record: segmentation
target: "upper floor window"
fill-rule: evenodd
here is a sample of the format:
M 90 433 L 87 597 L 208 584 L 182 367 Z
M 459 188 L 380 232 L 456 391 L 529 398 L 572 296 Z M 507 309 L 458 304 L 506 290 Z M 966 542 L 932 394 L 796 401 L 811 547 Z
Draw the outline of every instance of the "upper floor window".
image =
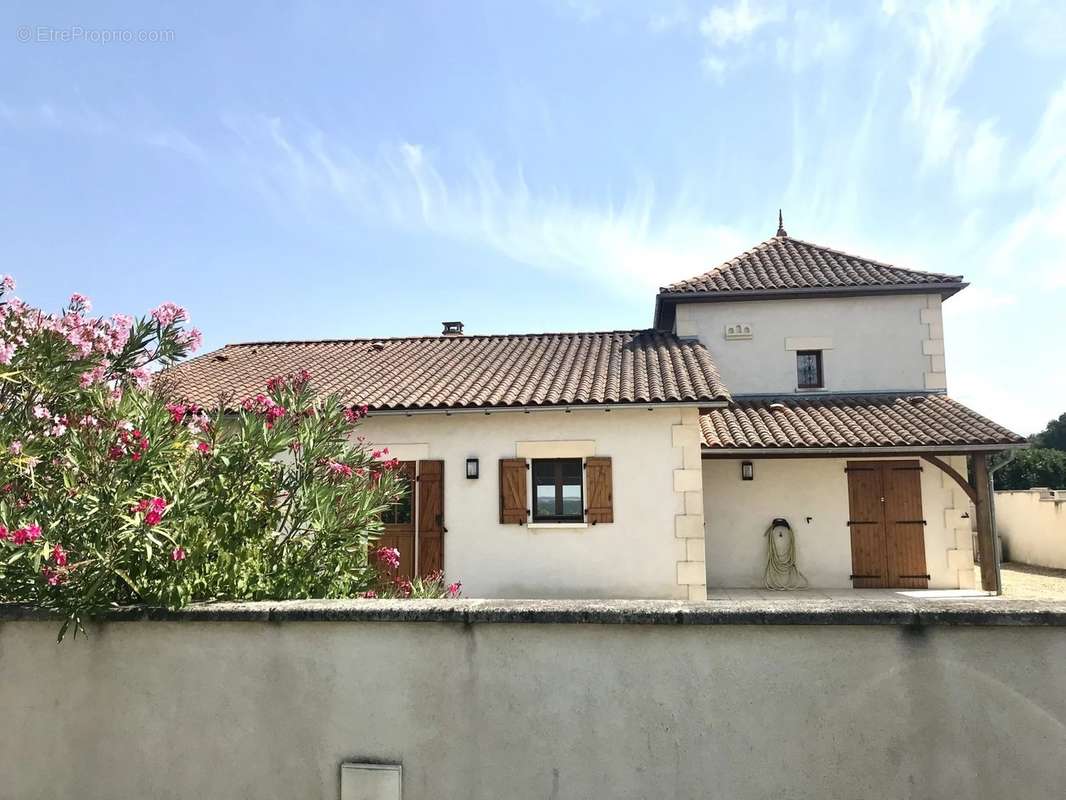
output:
M 797 352 L 797 388 L 802 389 L 817 389 L 824 388 L 823 358 L 821 350 L 802 350 Z
M 583 521 L 583 499 L 582 458 L 565 458 L 563 459 L 534 459 L 532 463 L 532 479 L 534 500 L 533 507 L 533 522 Z

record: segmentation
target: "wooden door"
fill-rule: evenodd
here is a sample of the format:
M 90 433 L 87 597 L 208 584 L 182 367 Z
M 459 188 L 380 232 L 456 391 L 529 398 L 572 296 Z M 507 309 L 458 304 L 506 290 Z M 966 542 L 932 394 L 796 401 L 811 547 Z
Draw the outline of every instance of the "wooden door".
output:
M 849 496 L 849 521 L 852 549 L 852 580 L 855 588 L 928 588 L 928 576 L 926 572 L 920 479 L 921 467 L 917 461 L 887 461 L 883 462 L 847 462 Z
M 386 511 L 383 516 L 384 524 L 383 534 L 378 539 L 377 546 L 396 548 L 400 554 L 400 565 L 396 574 L 411 579 L 415 574 L 415 524 L 414 513 L 415 461 L 403 461 L 399 470 L 405 479 L 407 486 L 407 495 L 400 503 Z
M 422 578 L 444 569 L 443 552 L 444 518 L 443 493 L 443 478 L 444 462 L 439 460 L 423 460 L 418 462 L 418 507 L 417 511 L 418 531 L 418 573 Z

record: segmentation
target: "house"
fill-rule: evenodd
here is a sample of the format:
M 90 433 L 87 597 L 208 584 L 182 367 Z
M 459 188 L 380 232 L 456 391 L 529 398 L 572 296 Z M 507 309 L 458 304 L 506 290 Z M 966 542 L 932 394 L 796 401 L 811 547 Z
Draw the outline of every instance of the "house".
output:
M 814 587 L 973 588 L 970 506 L 975 502 L 982 541 L 992 542 L 987 456 L 1025 443 L 1022 438 L 947 397 L 941 304 L 968 285 L 958 276 L 908 270 L 794 239 L 780 226 L 775 236 L 702 275 L 660 289 L 651 330 L 466 336 L 461 323 L 446 323 L 442 336 L 235 344 L 188 361 L 174 371 L 182 392 L 201 404 L 254 395 L 272 376 L 307 368 L 320 391 L 370 408 L 362 434 L 403 462 L 416 490 L 387 520 L 386 542 L 400 547 L 404 572 L 424 574 L 441 567 L 475 597 L 611 597 L 704 599 L 709 587 L 762 587 L 772 521 L 785 519 L 795 540 L 797 565 Z M 983 559 L 984 588 L 996 589 L 995 564 Z M 974 479 L 967 479 L 967 457 L 972 458 Z

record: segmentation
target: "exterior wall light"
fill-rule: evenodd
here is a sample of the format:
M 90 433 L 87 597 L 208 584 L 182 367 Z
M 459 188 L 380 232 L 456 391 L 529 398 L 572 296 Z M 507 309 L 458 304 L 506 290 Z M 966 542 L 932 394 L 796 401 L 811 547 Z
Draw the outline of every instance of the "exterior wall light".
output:
M 468 458 L 466 461 L 466 477 L 469 479 L 479 479 L 479 458 Z
M 741 476 L 743 481 L 750 481 L 754 479 L 754 469 L 752 461 L 744 461 L 741 465 Z

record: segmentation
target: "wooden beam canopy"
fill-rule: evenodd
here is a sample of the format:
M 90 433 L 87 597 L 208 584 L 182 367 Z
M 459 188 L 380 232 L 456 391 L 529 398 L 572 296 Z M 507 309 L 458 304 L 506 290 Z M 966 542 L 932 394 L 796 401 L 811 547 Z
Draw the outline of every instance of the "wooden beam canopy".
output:
M 952 478 L 967 494 L 971 501 L 975 504 L 979 502 L 977 490 L 970 484 L 968 480 L 944 460 L 934 455 L 927 454 L 922 456 L 923 459 L 937 467 Z

